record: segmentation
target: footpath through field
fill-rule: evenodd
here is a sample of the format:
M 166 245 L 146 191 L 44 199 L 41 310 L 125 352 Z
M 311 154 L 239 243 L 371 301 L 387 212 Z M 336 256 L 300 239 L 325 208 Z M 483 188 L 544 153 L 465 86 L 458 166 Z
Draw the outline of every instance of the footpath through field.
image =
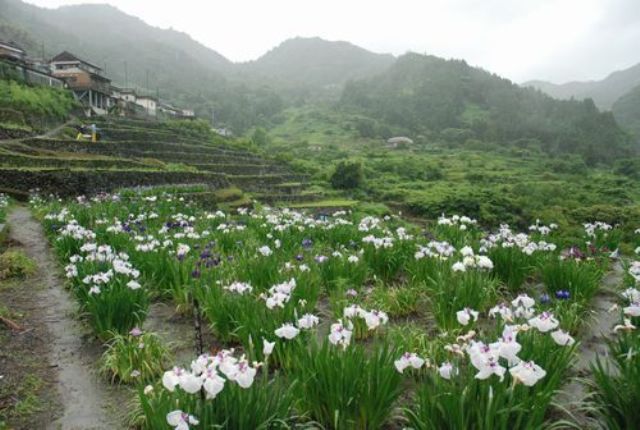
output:
M 607 341 L 612 338 L 614 326 L 619 322 L 619 313 L 610 310 L 618 301 L 615 291 L 621 284 L 624 276 L 624 269 L 620 262 L 616 261 L 609 272 L 604 276 L 599 289 L 591 304 L 592 310 L 580 333 L 581 342 L 574 367 L 572 377 L 558 396 L 557 400 L 560 405 L 564 406 L 581 428 L 602 428 L 603 424 L 588 415 L 585 406 L 589 399 L 589 392 L 586 381 L 592 377 L 591 366 L 598 358 L 611 365 L 611 360 L 608 356 L 608 350 Z
M 7 221 L 10 227 L 10 239 L 16 243 L 21 244 L 26 254 L 36 263 L 38 271 L 36 277 L 26 281 L 24 287 L 34 291 L 33 303 L 47 336 L 45 348 L 48 352 L 46 359 L 52 372 L 56 372 L 56 384 L 61 407 L 60 416 L 48 423 L 47 429 L 82 430 L 98 430 L 118 428 L 116 422 L 124 413 L 121 406 L 119 413 L 110 413 L 106 408 L 113 401 L 112 394 L 98 377 L 95 364 L 100 352 L 99 346 L 83 333 L 80 325 L 73 317 L 74 305 L 68 293 L 63 287 L 64 283 L 59 275 L 59 271 L 41 226 L 33 217 L 27 208 L 19 206 L 10 211 Z M 40 284 L 38 288 L 34 288 L 34 283 Z

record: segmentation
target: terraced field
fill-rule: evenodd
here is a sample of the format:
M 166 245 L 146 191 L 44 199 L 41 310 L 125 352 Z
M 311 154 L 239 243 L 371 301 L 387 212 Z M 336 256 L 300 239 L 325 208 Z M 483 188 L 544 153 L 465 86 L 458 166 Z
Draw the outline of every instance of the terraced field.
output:
M 190 196 L 208 204 L 225 203 L 230 206 L 246 205 L 253 199 L 270 204 L 289 204 L 321 206 L 322 194 L 308 189 L 308 177 L 295 172 L 287 164 L 244 150 L 235 149 L 225 138 L 207 136 L 199 137 L 183 131 L 169 128 L 166 124 L 125 119 L 108 119 L 98 123 L 105 137 L 96 143 L 71 139 L 69 130 L 53 137 L 37 137 L 0 141 L 0 191 L 25 197 L 31 189 L 39 188 L 43 193 L 52 193 L 64 196 L 81 193 L 90 194 L 102 191 L 108 192 L 121 187 L 165 185 L 203 185 L 194 191 L 194 187 L 184 190 Z

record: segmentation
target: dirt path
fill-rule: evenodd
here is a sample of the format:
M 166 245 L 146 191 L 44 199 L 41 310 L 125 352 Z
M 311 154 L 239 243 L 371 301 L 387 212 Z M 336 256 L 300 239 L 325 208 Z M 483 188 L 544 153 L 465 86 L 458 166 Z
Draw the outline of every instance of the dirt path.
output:
M 76 308 L 68 292 L 63 289 L 63 280 L 58 276 L 59 271 L 41 226 L 25 207 L 16 207 L 9 215 L 7 220 L 10 227 L 10 239 L 21 244 L 27 255 L 35 261 L 39 270 L 35 281 L 43 285 L 37 291 L 34 302 L 48 333 L 47 343 L 49 367 L 57 374 L 56 383 L 61 407 L 59 418 L 48 423 L 47 429 L 79 430 L 123 428 L 116 424 L 113 414 L 106 409 L 113 401 L 113 395 L 95 373 L 96 362 L 100 354 L 100 348 L 86 333 L 72 315 Z M 125 414 L 120 411 L 119 418 Z
M 615 292 L 621 284 L 624 276 L 624 270 L 620 262 L 616 262 L 613 266 L 612 270 L 605 275 L 602 281 L 600 290 L 593 299 L 592 310 L 581 332 L 581 342 L 578 352 L 578 356 L 572 372 L 575 377 L 563 388 L 563 392 L 559 397 L 558 401 L 567 407 L 568 411 L 572 413 L 581 428 L 599 428 L 597 424 L 585 414 L 581 407 L 588 394 L 587 388 L 581 379 L 590 377 L 591 373 L 590 366 L 599 358 L 604 361 L 608 360 L 608 348 L 605 341 L 613 336 L 613 327 L 619 323 L 619 312 L 609 312 L 611 307 L 619 302 Z

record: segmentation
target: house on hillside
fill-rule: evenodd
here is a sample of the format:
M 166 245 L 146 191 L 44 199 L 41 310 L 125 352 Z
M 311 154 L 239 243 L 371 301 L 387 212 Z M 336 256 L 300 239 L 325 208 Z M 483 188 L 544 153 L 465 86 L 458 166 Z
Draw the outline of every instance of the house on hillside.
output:
M 152 96 L 143 95 L 139 95 L 136 99 L 135 103 L 143 107 L 147 115 L 155 117 L 157 113 L 157 107 L 158 103 L 156 98 Z
M 76 99 L 85 107 L 85 111 L 88 116 L 97 115 L 103 115 L 107 114 L 110 108 L 115 105 L 115 101 L 111 96 L 111 80 L 104 76 L 101 68 L 66 51 L 65 51 L 52 58 L 49 62 L 53 76 L 64 80 L 73 93 Z
M 166 117 L 178 117 L 180 114 L 181 110 L 177 108 L 176 108 L 170 104 L 165 102 L 159 101 L 157 108 L 158 112 Z
M 11 42 L 0 41 L 0 58 L 11 61 L 20 62 L 25 62 L 27 57 L 26 52 L 15 43 Z
M 48 64 L 38 60 L 31 59 L 27 56 L 25 51 L 13 42 L 0 41 L 0 63 L 10 71 L 17 78 L 29 84 L 62 88 L 65 86 L 64 81 L 55 77 L 51 74 Z
M 117 98 L 118 98 L 127 102 L 136 103 L 137 99 L 137 95 L 134 89 L 130 88 L 118 88 L 117 90 L 117 94 L 112 94 Z
M 399 137 L 394 137 L 390 138 L 386 141 L 387 145 L 387 147 L 395 149 L 396 148 L 411 145 L 414 143 L 413 140 L 407 137 L 401 136 L 397 136 Z
M 111 96 L 114 104 L 109 113 L 115 115 L 123 117 L 142 117 L 146 115 L 144 108 L 136 103 L 137 95 L 133 89 L 116 87 L 118 86 L 111 85 Z

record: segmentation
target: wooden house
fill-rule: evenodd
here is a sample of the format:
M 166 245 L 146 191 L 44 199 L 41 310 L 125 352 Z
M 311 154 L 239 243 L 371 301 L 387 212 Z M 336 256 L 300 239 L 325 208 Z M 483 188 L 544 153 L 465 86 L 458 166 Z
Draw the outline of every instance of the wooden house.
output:
M 53 75 L 64 80 L 73 92 L 76 99 L 85 107 L 87 115 L 106 115 L 115 102 L 111 95 L 111 80 L 104 76 L 101 68 L 87 61 L 83 60 L 68 52 L 64 51 L 53 58 L 49 62 Z

